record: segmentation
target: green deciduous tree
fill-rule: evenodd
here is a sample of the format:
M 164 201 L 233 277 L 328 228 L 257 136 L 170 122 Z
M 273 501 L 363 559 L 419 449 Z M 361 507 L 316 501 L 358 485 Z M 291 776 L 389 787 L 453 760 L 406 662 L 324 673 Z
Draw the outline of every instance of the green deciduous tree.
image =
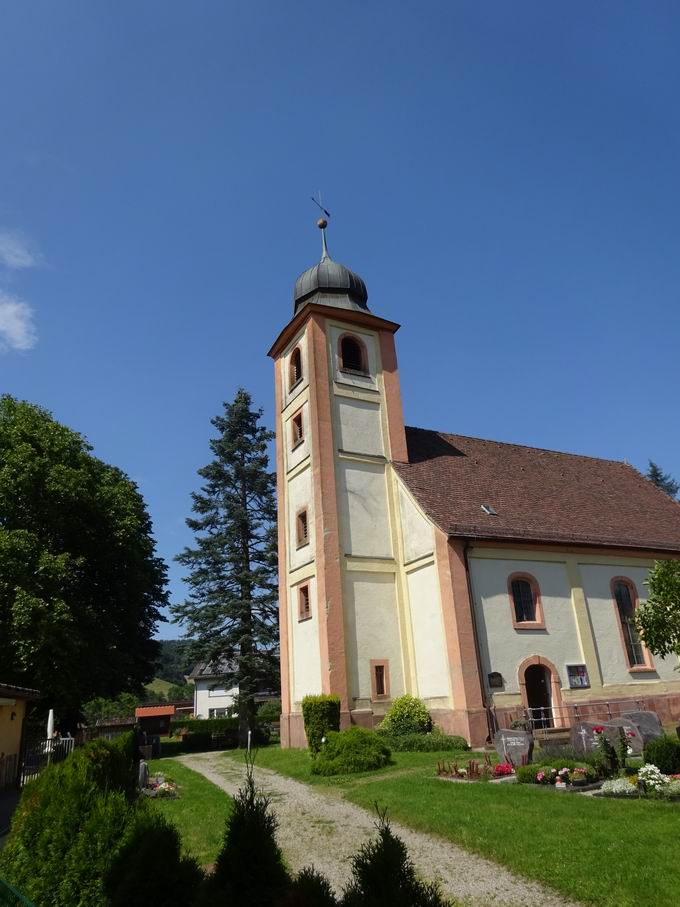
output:
M 646 476 L 651 482 L 671 497 L 675 498 L 680 488 L 680 483 L 675 480 L 669 473 L 664 473 L 657 464 L 650 460 L 648 470 Z
M 200 492 L 192 494 L 194 516 L 186 522 L 195 535 L 196 547 L 185 549 L 176 559 L 189 570 L 186 580 L 190 588 L 188 600 L 173 607 L 174 619 L 183 623 L 193 640 L 192 649 L 197 657 L 206 661 L 226 660 L 234 667 L 228 679 L 239 686 L 240 742 L 245 745 L 248 730 L 255 727 L 254 693 L 261 687 L 278 688 L 278 635 L 275 476 L 270 472 L 267 446 L 274 435 L 260 424 L 262 411 L 253 409 L 251 396 L 240 388 L 233 402 L 224 404 L 224 414 L 211 420 L 219 435 L 209 442 L 214 460 L 198 471 L 204 482 Z
M 82 436 L 55 421 L 48 412 L 37 406 L 5 396 L 0 398 L 0 650 L 0 676 L 2 680 L 40 689 L 46 704 L 60 710 L 62 717 L 77 710 L 82 702 L 96 696 L 113 697 L 123 690 L 137 691 L 151 677 L 157 646 L 152 637 L 166 599 L 166 566 L 156 555 L 149 517 L 136 485 L 120 470 L 96 459 Z
M 662 656 L 680 652 L 680 560 L 663 560 L 655 562 L 647 580 L 649 591 L 647 602 L 636 609 L 636 623 L 641 636 L 650 651 Z

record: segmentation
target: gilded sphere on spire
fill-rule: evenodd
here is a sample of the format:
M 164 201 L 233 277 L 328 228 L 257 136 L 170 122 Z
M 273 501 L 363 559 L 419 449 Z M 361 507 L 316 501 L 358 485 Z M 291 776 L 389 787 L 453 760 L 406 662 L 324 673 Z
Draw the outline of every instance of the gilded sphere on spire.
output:
M 320 229 L 325 229 L 328 225 L 328 221 L 324 218 L 320 218 L 317 222 L 317 227 Z

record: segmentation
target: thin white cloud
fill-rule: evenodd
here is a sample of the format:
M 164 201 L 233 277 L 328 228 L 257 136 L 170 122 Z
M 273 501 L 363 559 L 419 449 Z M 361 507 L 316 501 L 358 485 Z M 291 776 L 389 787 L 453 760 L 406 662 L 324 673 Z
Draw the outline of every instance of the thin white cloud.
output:
M 38 337 L 33 318 L 33 312 L 30 306 L 18 297 L 0 289 L 0 352 L 6 352 L 10 350 L 27 350 L 32 348 L 36 345 Z
M 19 270 L 37 267 L 42 261 L 39 251 L 26 235 L 17 230 L 0 230 L 0 264 L 11 270 Z

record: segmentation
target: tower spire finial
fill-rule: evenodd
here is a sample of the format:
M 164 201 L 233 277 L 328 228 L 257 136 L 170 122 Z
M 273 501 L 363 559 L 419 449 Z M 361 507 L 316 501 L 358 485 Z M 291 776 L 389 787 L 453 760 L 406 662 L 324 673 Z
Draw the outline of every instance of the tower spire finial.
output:
M 321 193 L 319 189 L 318 194 L 318 200 L 312 196 L 312 200 L 317 207 L 318 207 L 324 216 L 317 221 L 317 225 L 322 234 L 322 256 L 321 261 L 330 259 L 326 239 L 326 229 L 328 225 L 328 221 L 327 218 L 330 219 L 330 212 L 323 207 L 321 201 Z

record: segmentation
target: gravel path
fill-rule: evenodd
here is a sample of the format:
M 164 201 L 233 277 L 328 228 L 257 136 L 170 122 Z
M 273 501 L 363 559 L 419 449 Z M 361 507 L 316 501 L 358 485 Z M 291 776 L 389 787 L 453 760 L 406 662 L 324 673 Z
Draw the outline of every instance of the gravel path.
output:
M 270 795 L 280 824 L 277 836 L 288 863 L 296 871 L 309 864 L 324 874 L 339 893 L 350 876 L 350 860 L 362 843 L 375 834 L 374 819 L 368 812 L 338 797 L 268 770 L 255 766 L 255 777 L 258 787 Z M 524 907 L 578 907 L 574 903 L 534 882 L 515 876 L 503 867 L 434 836 L 414 831 L 396 822 L 391 822 L 392 828 L 405 842 L 420 874 L 425 878 L 437 878 L 446 894 L 476 905 L 515 905 Z M 200 773 L 232 796 L 241 787 L 245 772 L 244 764 L 218 753 L 203 753 L 177 757 L 180 762 Z

